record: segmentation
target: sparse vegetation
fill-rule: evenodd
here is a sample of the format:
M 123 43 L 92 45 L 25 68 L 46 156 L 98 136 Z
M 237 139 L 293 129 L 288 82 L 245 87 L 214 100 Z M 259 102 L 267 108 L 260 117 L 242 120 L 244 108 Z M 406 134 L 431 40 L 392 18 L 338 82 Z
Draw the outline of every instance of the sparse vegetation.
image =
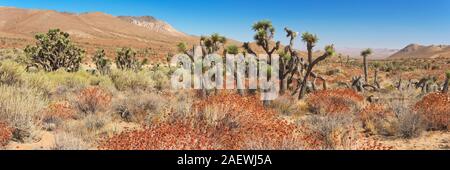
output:
M 171 91 L 169 78 L 175 69 L 160 61 L 147 64 L 146 58 L 153 54 L 153 49 L 147 48 L 139 52 L 127 47 L 119 49 L 113 62 L 107 57 L 112 53 L 95 46 L 87 50 L 92 52 L 99 48 L 88 60 L 83 60 L 84 50 L 74 45 L 69 38 L 69 34 L 56 29 L 36 36 L 37 42 L 35 46 L 28 46 L 23 53 L 17 51 L 0 58 L 0 147 L 8 147 L 12 144 L 27 144 L 41 140 L 45 133 L 51 137 L 52 145 L 46 148 L 58 150 L 99 149 L 128 149 L 151 150 L 168 149 L 319 149 L 328 150 L 343 149 L 372 150 L 397 149 L 388 143 L 392 140 L 413 140 L 431 133 L 448 133 L 450 122 L 450 99 L 448 92 L 450 73 L 442 68 L 448 68 L 448 61 L 434 60 L 406 61 L 382 60 L 369 63 L 367 58 L 373 52 L 369 49 L 362 51 L 363 60 L 351 59 L 341 54 L 337 59 L 333 58 L 335 51 L 333 44 L 326 46 L 324 50 L 314 52 L 319 37 L 307 32 L 300 35 L 306 46 L 306 53 L 294 49 L 294 43 L 300 34 L 288 28 L 284 29 L 290 44 L 284 46 L 275 39 L 275 29 L 271 21 L 263 20 L 252 25 L 256 45 L 248 42 L 241 47 L 227 43 L 227 38 L 217 33 L 201 37 L 199 43 L 204 58 L 207 54 L 256 54 L 261 51 L 271 58 L 278 54 L 280 65 L 280 95 L 276 100 L 260 102 L 261 91 L 253 90 L 248 92 L 205 88 L 203 83 L 201 90 L 189 90 Z M 177 45 L 178 51 L 188 55 L 193 60 L 195 47 L 183 42 Z M 170 62 L 171 52 L 167 52 L 167 62 Z M 208 69 L 199 63 L 203 73 Z M 93 64 L 98 74 L 94 74 Z M 375 72 L 369 74 L 369 68 Z M 323 87 L 316 87 L 319 82 Z M 245 76 L 246 83 L 250 80 Z M 263 71 L 270 72 L 272 68 Z

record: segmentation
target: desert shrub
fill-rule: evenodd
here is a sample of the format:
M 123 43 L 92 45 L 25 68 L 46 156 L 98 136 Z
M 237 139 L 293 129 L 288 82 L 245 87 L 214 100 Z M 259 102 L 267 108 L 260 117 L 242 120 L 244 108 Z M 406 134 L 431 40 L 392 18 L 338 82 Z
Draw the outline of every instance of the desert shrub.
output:
M 99 149 L 116 150 L 199 150 L 214 149 L 214 139 L 208 137 L 211 133 L 210 129 L 203 126 L 194 127 L 186 123 L 180 122 L 174 123 L 161 123 L 152 125 L 141 130 L 128 131 L 112 137 L 100 143 Z
M 424 96 L 421 101 L 417 102 L 415 106 L 414 107 L 414 111 L 422 115 L 427 125 L 427 128 L 433 130 L 448 130 L 450 125 L 450 97 L 448 94 L 438 93 L 431 93 L 431 94 Z
M 11 61 L 5 61 L 0 63 L 0 84 L 12 85 L 21 84 L 23 80 L 23 74 L 24 68 L 18 64 Z
M 63 32 L 58 29 L 51 29 L 45 34 L 39 34 L 34 37 L 37 39 L 36 46 L 27 46 L 24 51 L 31 61 L 30 66 L 36 66 L 45 70 L 46 71 L 55 71 L 61 69 L 71 72 L 75 72 L 79 70 L 80 64 L 85 52 L 85 51 L 75 46 L 71 41 L 68 33 Z
M 398 120 L 397 122 L 396 114 L 381 104 L 370 104 L 364 108 L 358 116 L 362 123 L 364 129 L 368 132 L 372 134 L 375 134 L 391 136 L 396 134 L 397 130 Z
M 280 97 L 270 103 L 270 107 L 274 109 L 283 115 L 285 115 L 289 116 L 294 114 L 298 112 L 299 110 L 299 108 L 297 106 L 296 100 L 285 96 L 281 97 Z
M 409 138 L 418 137 L 422 132 L 425 128 L 424 120 L 422 115 L 417 113 L 417 112 L 410 108 L 410 102 L 409 102 L 402 100 L 394 100 L 389 102 L 388 103 L 388 108 L 394 113 L 395 113 L 397 120 L 397 135 L 400 137 L 405 138 Z
M 0 148 L 8 144 L 9 140 L 10 141 L 12 137 L 12 130 L 8 125 L 7 123 L 1 122 L 0 123 Z
M 405 138 L 409 138 L 418 137 L 422 132 L 424 128 L 422 115 L 419 114 L 413 111 L 407 111 L 405 112 L 401 112 L 398 116 L 398 123 L 399 121 L 398 129 L 399 136 Z
M 329 76 L 335 75 L 341 73 L 341 70 L 336 68 L 337 69 L 333 69 L 327 70 L 325 74 Z
M 88 115 L 83 119 L 84 125 L 88 131 L 95 132 L 101 129 L 110 121 L 108 116 L 97 114 L 92 114 Z
M 167 100 L 162 96 L 153 93 L 147 94 L 148 93 L 134 94 L 130 93 L 125 95 L 125 97 L 117 99 L 113 103 L 113 108 L 117 114 L 118 114 L 125 120 L 131 122 L 141 122 L 145 121 L 149 123 L 152 121 L 150 120 L 146 121 L 148 117 L 151 119 L 152 115 L 157 115 L 163 112 L 163 109 L 169 104 Z
M 100 111 L 104 111 L 107 109 L 111 102 L 112 97 L 110 93 L 103 89 L 98 87 L 90 87 L 86 88 L 81 91 L 73 102 L 75 104 L 73 104 L 79 111 L 85 115 L 92 114 L 94 114 Z
M 66 133 L 62 132 L 63 133 L 56 133 L 55 138 L 55 143 L 52 149 L 55 150 L 87 150 L 91 148 L 88 144 L 81 139 L 80 139 L 76 137 L 71 134 Z
M 41 94 L 32 89 L 17 87 L 4 86 L 0 86 L 0 120 L 8 123 L 14 130 L 14 139 L 17 140 L 22 141 L 26 138 L 31 136 L 33 132 L 36 128 L 36 120 L 40 119 L 41 115 L 40 112 L 46 105 L 46 100 L 41 97 Z
M 76 118 L 76 113 L 75 109 L 71 106 L 69 102 L 54 102 L 56 103 L 52 103 L 44 110 L 43 114 L 42 121 L 44 124 L 44 129 L 51 131 L 51 130 L 55 130 L 64 120 Z
M 184 114 L 179 114 L 166 121 L 162 121 L 151 125 L 142 130 L 136 130 L 125 132 L 102 141 L 99 148 L 102 149 L 137 149 L 142 150 L 165 149 L 254 149 L 258 148 L 273 149 L 277 149 L 293 147 L 289 141 L 299 141 L 298 145 L 302 144 L 295 134 L 295 125 L 286 122 L 277 118 L 277 114 L 273 111 L 265 109 L 256 96 L 241 97 L 235 94 L 232 95 L 221 94 L 196 102 L 192 107 L 192 112 Z
M 360 108 L 363 101 L 364 101 L 364 97 L 359 94 L 353 90 L 349 89 L 335 89 L 331 90 L 322 90 L 314 92 L 308 96 L 307 101 L 309 109 L 312 113 L 319 114 L 340 114 L 353 113 L 357 112 Z
M 63 98 L 67 98 L 66 92 L 74 92 L 90 86 L 98 86 L 108 90 L 113 91 L 115 88 L 112 82 L 108 76 L 98 76 L 90 74 L 85 71 L 71 72 L 67 72 L 63 70 L 59 70 L 54 72 L 44 72 L 30 73 L 26 74 L 25 79 L 26 84 L 28 87 L 36 89 L 41 92 L 45 95 L 50 97 L 52 95 L 58 96 L 62 96 Z
M 119 91 L 132 90 L 146 90 L 151 89 L 152 85 L 152 83 L 150 80 L 150 75 L 146 72 L 144 71 L 136 72 L 128 70 L 114 70 L 111 75 L 111 79 L 115 86 Z
M 359 133 L 359 128 L 352 116 L 345 115 L 325 116 L 313 115 L 304 119 L 303 119 L 298 122 L 302 141 L 303 141 L 305 149 L 312 149 L 314 150 L 323 149 L 327 150 L 332 149 L 338 150 L 342 149 L 347 150 L 390 150 L 393 148 L 383 144 L 376 140 L 365 137 Z
M 170 81 L 168 75 L 168 73 L 166 73 L 161 70 L 156 70 L 158 71 L 153 71 L 151 74 L 151 78 L 153 82 L 153 87 L 158 90 L 169 89 L 170 87 Z
M 353 117 L 351 116 L 322 116 L 314 115 L 309 117 L 305 120 L 300 121 L 299 124 L 302 124 L 306 139 L 309 143 L 312 149 L 332 150 L 341 149 L 351 149 L 357 145 L 356 140 L 358 137 L 357 130 L 354 124 Z

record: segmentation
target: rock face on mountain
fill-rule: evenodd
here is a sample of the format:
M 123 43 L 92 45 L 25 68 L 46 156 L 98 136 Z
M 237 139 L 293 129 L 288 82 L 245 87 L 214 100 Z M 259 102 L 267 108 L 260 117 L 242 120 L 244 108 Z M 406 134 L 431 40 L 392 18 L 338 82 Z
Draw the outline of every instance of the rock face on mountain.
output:
M 389 57 L 391 59 L 397 59 L 418 58 L 450 58 L 450 46 L 448 45 L 434 45 L 426 46 L 415 44 L 411 44 Z
M 119 16 L 118 18 L 139 26 L 144 27 L 155 32 L 167 34 L 175 36 L 185 36 L 187 35 L 173 28 L 172 26 L 165 22 L 157 19 L 151 16 L 142 16 L 138 17 L 132 16 Z
M 23 9 L 8 7 L 0 7 L 0 48 L 22 48 L 34 42 L 34 36 L 38 33 L 46 32 L 50 29 L 58 28 L 70 34 L 73 40 L 87 50 L 91 54 L 98 48 L 106 49 L 107 53 L 113 56 L 118 47 L 131 47 L 137 49 L 147 49 L 151 51 L 152 56 L 148 57 L 162 58 L 169 52 L 176 52 L 176 45 L 180 42 L 186 42 L 191 44 L 198 43 L 198 37 L 187 35 L 175 29 L 167 23 L 157 20 L 152 17 L 118 17 L 103 13 L 98 12 L 77 14 L 60 12 L 49 10 L 39 10 Z

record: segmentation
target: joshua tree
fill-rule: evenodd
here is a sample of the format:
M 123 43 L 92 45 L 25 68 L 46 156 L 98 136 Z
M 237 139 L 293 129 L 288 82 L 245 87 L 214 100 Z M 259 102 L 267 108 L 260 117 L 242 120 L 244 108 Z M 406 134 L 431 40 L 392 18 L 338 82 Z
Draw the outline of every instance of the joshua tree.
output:
M 200 39 L 200 44 L 202 48 L 203 55 L 205 56 L 208 54 L 210 54 L 218 52 L 222 46 L 226 43 L 227 39 L 223 36 L 217 33 L 215 33 L 210 36 L 202 36 Z
M 270 44 L 273 40 L 275 32 L 275 28 L 273 26 L 271 21 L 266 20 L 262 20 L 255 23 L 252 27 L 252 31 L 253 29 L 256 33 L 254 36 L 254 41 L 255 39 L 257 45 L 261 47 L 269 57 L 268 64 L 271 64 L 272 58 L 273 53 L 279 49 L 281 43 L 278 40 L 272 48 Z M 250 47 L 248 42 L 244 43 L 243 47 L 248 53 L 252 54 L 256 54 Z
M 235 45 L 230 45 L 226 47 L 224 51 L 225 54 L 231 54 L 235 55 L 239 54 L 239 48 Z
M 373 64 L 374 68 L 374 81 L 373 79 L 374 86 L 376 86 L 379 90 L 380 86 L 378 79 L 378 71 L 381 65 L 379 62 L 376 62 Z
M 364 73 L 364 78 L 366 85 L 368 82 L 368 64 L 367 57 L 372 54 L 372 50 L 370 49 L 371 48 L 367 49 L 361 52 L 361 56 L 363 57 L 363 64 L 364 66 L 363 65 Z
M 306 89 L 307 84 L 309 76 L 310 76 L 315 65 L 329 57 L 334 55 L 335 51 L 334 47 L 333 45 L 329 45 L 325 47 L 325 53 L 314 60 L 312 60 L 312 56 L 312 54 L 308 54 L 308 56 L 311 56 L 311 58 L 307 58 L 309 59 L 307 60 L 312 62 L 308 62 L 307 67 L 306 74 L 305 74 L 301 84 L 300 90 L 299 99 L 303 99 L 305 95 Z M 308 48 L 308 53 L 312 53 L 313 42 L 315 42 L 317 41 L 317 37 L 313 36 L 315 38 L 313 39 L 308 39 L 308 35 L 309 37 L 311 34 L 304 34 L 303 40 L 307 40 Z M 313 40 L 315 41 L 310 41 Z
M 445 75 L 446 75 L 446 76 L 442 90 L 442 93 L 448 93 L 448 88 L 450 80 L 450 70 L 448 70 Z
M 318 40 L 318 37 L 315 35 L 308 33 L 310 32 L 307 32 L 303 33 L 302 37 L 302 41 L 304 41 L 307 45 L 308 58 L 308 62 L 310 65 L 313 61 L 312 60 L 312 51 L 316 44 Z
M 280 94 L 284 94 L 285 91 L 289 85 L 292 81 L 294 74 L 299 71 L 298 67 L 300 61 L 299 61 L 297 52 L 293 49 L 294 47 L 294 43 L 295 39 L 298 35 L 298 33 L 291 30 L 287 28 L 283 29 L 286 31 L 286 36 L 290 39 L 289 43 L 290 44 L 285 47 L 284 51 L 280 53 L 279 63 L 280 63 L 279 77 L 280 81 Z M 290 78 L 286 79 L 288 75 L 289 77 Z
M 96 66 L 96 68 L 100 73 L 101 74 L 108 74 L 110 71 L 110 60 L 106 58 L 106 55 L 104 49 L 98 49 L 92 59 Z
M 85 53 L 85 51 L 75 46 L 71 41 L 68 33 L 60 31 L 59 29 L 51 29 L 45 34 L 39 34 L 34 37 L 37 39 L 36 46 L 27 46 L 24 50 L 28 58 L 30 58 L 31 62 L 28 67 L 35 67 L 42 68 L 46 71 L 55 71 L 63 67 L 66 71 L 73 72 L 78 71 L 82 59 Z
M 130 48 L 123 48 L 117 51 L 117 55 L 115 61 L 117 68 L 121 69 L 122 70 L 130 70 L 139 71 L 143 68 L 141 67 L 147 63 L 147 59 L 140 61 L 136 58 L 136 52 L 134 51 Z

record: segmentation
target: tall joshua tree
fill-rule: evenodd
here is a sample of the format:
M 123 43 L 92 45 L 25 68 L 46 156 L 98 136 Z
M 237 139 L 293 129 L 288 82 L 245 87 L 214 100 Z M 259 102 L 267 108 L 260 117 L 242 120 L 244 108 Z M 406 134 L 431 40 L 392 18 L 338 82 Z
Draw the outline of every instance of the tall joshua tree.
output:
M 279 48 L 281 43 L 278 40 L 272 48 L 270 44 L 273 40 L 275 32 L 275 28 L 273 26 L 271 21 L 265 20 L 261 20 L 256 23 L 252 26 L 252 30 L 253 30 L 257 33 L 254 35 L 254 39 L 256 42 L 256 44 L 262 48 L 268 56 L 269 58 L 268 64 L 271 64 L 272 58 L 273 53 L 277 51 Z M 243 47 L 247 52 L 251 54 L 255 54 L 254 50 L 251 49 L 248 42 L 244 43 Z
M 367 57 L 372 54 L 372 50 L 369 48 L 361 52 L 361 56 L 363 57 L 363 61 L 364 77 L 365 82 L 367 85 L 369 81 L 368 80 L 368 64 Z
M 299 99 L 303 99 L 305 96 L 308 79 L 312 74 L 312 71 L 315 65 L 329 57 L 333 56 L 335 52 L 334 46 L 333 45 L 329 45 L 325 47 L 325 53 L 317 58 L 313 60 L 312 57 L 312 48 L 314 43 L 317 42 L 317 37 L 313 35 L 311 38 L 311 34 L 307 33 L 302 35 L 303 40 L 307 42 L 308 54 L 308 61 L 306 73 L 303 78 L 302 81 L 300 90 Z
M 313 63 L 312 62 L 312 51 L 318 41 L 318 39 L 317 35 L 314 35 L 308 32 L 306 32 L 302 34 L 302 41 L 304 41 L 307 45 L 308 61 L 309 64 Z
M 279 77 L 280 81 L 280 94 L 284 94 L 287 88 L 292 81 L 294 74 L 299 71 L 298 67 L 299 63 L 298 55 L 296 51 L 294 49 L 294 42 L 296 38 L 298 35 L 298 33 L 288 28 L 285 28 L 286 36 L 286 37 L 290 39 L 289 43 L 290 44 L 285 47 L 283 52 L 280 53 L 279 63 L 280 63 Z

